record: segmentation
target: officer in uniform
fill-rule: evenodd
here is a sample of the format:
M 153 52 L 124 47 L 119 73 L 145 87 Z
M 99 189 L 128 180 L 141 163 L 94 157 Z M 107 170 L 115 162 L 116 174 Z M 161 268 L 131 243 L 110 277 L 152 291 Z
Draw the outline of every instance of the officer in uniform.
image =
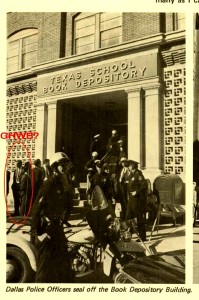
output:
M 129 174 L 129 168 L 128 170 L 129 165 L 128 160 L 126 157 L 122 157 L 120 160 L 120 169 L 118 173 L 118 195 L 122 208 L 122 215 L 124 220 L 126 216 L 127 198 L 127 182 Z
M 130 173 L 127 180 L 128 182 L 128 199 L 126 215 L 126 219 L 128 220 L 132 219 L 137 218 L 137 224 L 138 228 L 139 236 L 142 240 L 142 241 L 146 241 L 145 215 L 146 211 L 146 203 L 147 183 L 142 173 L 138 168 L 138 162 L 133 160 L 128 160 L 129 165 Z
M 103 157 L 104 153 L 105 152 L 103 148 L 104 148 L 103 145 L 102 141 L 101 136 L 100 134 L 96 134 L 93 138 L 93 142 L 92 140 L 90 147 L 90 150 L 91 156 L 93 152 L 97 152 L 98 154 L 98 158 L 101 159 Z
M 46 233 L 46 237 L 43 241 L 39 250 L 39 259 L 36 277 L 36 282 L 49 283 L 68 283 L 73 281 L 73 275 L 67 248 L 67 242 L 62 225 L 68 221 L 72 207 L 72 194 L 71 187 L 66 174 L 67 166 L 69 159 L 65 153 L 61 152 L 57 152 L 51 158 L 50 163 L 53 173 L 51 178 L 44 181 L 32 210 L 32 235 L 36 234 L 40 235 Z

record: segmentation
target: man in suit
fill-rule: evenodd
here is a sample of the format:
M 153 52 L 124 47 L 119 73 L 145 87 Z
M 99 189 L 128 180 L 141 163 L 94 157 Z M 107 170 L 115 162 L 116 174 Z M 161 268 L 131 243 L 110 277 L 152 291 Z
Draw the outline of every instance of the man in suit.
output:
M 20 189 L 20 185 L 22 173 L 21 171 L 22 169 L 22 161 L 20 160 L 19 159 L 16 163 L 16 167 L 14 171 L 13 178 L 12 188 L 14 201 L 14 214 L 15 216 L 19 216 L 19 209 L 21 202 Z
M 22 173 L 20 185 L 21 204 L 20 209 L 20 215 L 25 217 L 28 212 L 31 198 L 31 187 L 30 170 L 30 162 L 28 161 L 26 162 L 25 163 L 23 168 L 22 166 Z
M 38 193 L 43 181 L 43 174 L 41 168 L 41 161 L 40 159 L 36 159 L 34 162 L 33 171 L 34 180 L 33 182 L 34 190 L 33 188 L 34 193 L 33 202 L 36 200 Z

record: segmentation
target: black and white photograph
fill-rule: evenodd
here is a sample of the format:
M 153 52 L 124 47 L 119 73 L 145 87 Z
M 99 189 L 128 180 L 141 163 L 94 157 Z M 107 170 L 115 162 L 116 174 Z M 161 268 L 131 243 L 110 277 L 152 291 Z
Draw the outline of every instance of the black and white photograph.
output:
M 186 129 L 186 14 L 179 12 L 116 12 L 111 12 L 7 12 L 6 19 L 7 32 L 6 121 L 6 131 L 1 133 L 1 138 L 6 140 L 5 196 L 6 200 L 6 283 L 49 283 L 174 284 L 185 284 L 185 247 Z

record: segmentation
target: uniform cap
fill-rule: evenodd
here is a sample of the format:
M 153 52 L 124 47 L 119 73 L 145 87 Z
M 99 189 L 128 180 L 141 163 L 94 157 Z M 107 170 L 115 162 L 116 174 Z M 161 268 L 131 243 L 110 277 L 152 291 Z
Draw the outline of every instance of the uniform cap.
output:
M 57 164 L 57 165 L 61 162 L 67 161 L 71 160 L 69 158 L 65 153 L 61 152 L 57 152 L 55 153 L 54 153 L 50 159 L 50 166 L 53 167 Z
M 123 144 L 125 142 L 123 140 L 119 140 L 118 142 L 119 144 Z
M 125 157 L 121 157 L 120 162 L 120 163 L 124 162 L 128 162 L 128 159 Z
M 100 137 L 100 134 L 98 134 L 94 136 L 94 139 Z
M 116 130 L 112 130 L 112 134 L 116 134 L 118 132 Z
M 95 157 L 99 156 L 98 155 L 98 154 L 95 150 L 93 153 L 92 151 L 92 156 Z

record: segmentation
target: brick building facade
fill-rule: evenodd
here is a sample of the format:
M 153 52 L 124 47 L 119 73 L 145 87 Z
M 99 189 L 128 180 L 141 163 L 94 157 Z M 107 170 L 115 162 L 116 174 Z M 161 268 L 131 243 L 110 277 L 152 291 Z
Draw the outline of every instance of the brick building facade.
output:
M 7 101 L 7 130 L 11 132 L 16 131 L 32 131 L 39 132 L 37 139 L 27 141 L 27 146 L 33 158 L 49 158 L 56 151 L 64 151 L 70 156 L 81 176 L 81 180 L 85 180 L 83 166 L 90 156 L 89 145 L 94 134 L 101 133 L 106 142 L 114 126 L 120 134 L 126 136 L 128 141 L 128 157 L 139 161 L 145 176 L 153 180 L 161 172 L 178 174 L 183 177 L 185 170 L 185 127 L 186 123 L 185 78 L 185 38 L 184 15 L 175 13 L 54 13 L 8 13 L 7 18 L 8 50 Z M 9 164 L 11 169 L 16 158 L 22 158 L 25 162 L 27 155 L 22 144 L 18 144 L 12 149 Z M 8 142 L 8 148 L 12 145 L 13 140 Z

